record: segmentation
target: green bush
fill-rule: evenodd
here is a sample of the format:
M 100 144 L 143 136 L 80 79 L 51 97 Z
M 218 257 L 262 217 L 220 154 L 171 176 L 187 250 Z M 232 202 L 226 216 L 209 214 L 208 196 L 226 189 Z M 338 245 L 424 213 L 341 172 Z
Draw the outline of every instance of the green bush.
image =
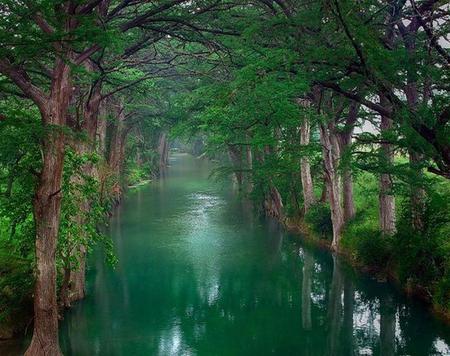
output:
M 148 179 L 149 174 L 146 166 L 137 166 L 130 168 L 127 172 L 126 181 L 127 179 L 127 184 L 131 186 L 138 184 L 147 179 Z
M 387 267 L 392 258 L 392 237 L 388 236 L 383 236 L 380 231 L 374 230 L 361 230 L 360 238 L 358 242 L 356 251 L 359 259 L 365 264 L 371 266 L 375 266 L 382 269 Z
M 0 327 L 9 327 L 12 331 L 16 332 L 26 325 L 32 316 L 32 294 L 34 281 L 32 267 L 32 256 L 25 258 L 18 254 L 14 247 L 9 243 L 2 241 L 0 244 Z
M 312 227 L 313 231 L 317 234 L 322 238 L 326 239 L 330 239 L 332 235 L 332 226 L 331 213 L 330 209 L 328 205 L 321 203 L 319 203 L 312 206 L 308 211 L 305 216 L 305 221 Z
M 368 266 L 380 268 L 386 267 L 388 262 L 392 260 L 393 237 L 389 236 L 383 236 L 378 226 L 377 216 L 374 216 L 373 211 L 359 210 L 353 220 L 348 223 L 343 233 L 342 245 L 356 256 L 359 261 Z

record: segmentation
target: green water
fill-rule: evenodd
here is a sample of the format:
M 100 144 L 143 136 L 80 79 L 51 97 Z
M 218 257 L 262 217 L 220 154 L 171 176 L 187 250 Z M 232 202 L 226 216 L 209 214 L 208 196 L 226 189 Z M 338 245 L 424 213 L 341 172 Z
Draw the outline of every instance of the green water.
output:
M 234 195 L 230 189 L 208 179 L 212 164 L 186 155 L 179 154 L 171 156 L 171 166 L 165 178 L 130 193 L 112 218 L 110 229 L 119 261 L 115 270 L 105 265 L 100 252 L 91 259 L 88 280 L 88 297 L 67 313 L 61 327 L 61 346 L 65 355 L 323 355 L 423 355 L 450 354 L 450 328 L 437 320 L 421 305 L 407 300 L 391 286 L 357 274 L 342 261 L 325 252 L 303 246 L 297 236 L 284 232 L 276 222 L 262 219 L 252 214 L 252 208 Z

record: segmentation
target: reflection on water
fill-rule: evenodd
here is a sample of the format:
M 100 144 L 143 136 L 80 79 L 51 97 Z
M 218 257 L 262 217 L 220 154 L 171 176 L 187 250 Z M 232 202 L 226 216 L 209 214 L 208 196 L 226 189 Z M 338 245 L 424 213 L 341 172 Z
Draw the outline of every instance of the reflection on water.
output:
M 407 301 L 388 285 L 357 275 L 338 258 L 303 246 L 292 236 L 283 231 L 276 222 L 260 219 L 250 213 L 249 203 L 236 198 L 229 189 L 207 179 L 211 167 L 209 163 L 184 155 L 174 155 L 165 178 L 130 194 L 124 204 L 116 211 L 110 227 L 119 260 L 116 270 L 104 265 L 101 253 L 93 257 L 89 274 L 88 297 L 71 311 L 62 323 L 61 342 L 65 355 L 386 355 L 449 355 L 450 328 L 432 317 L 419 305 Z
M 336 257 L 301 246 L 275 222 L 258 219 L 249 213 L 248 203 L 233 197 L 230 191 L 207 179 L 211 165 L 187 156 L 179 155 L 172 158 L 172 167 L 164 179 L 132 194 L 117 212 L 110 226 L 120 263 L 114 271 L 104 265 L 100 255 L 94 258 L 89 277 L 89 297 L 69 313 L 62 325 L 61 338 L 62 347 L 67 355 L 255 355 L 271 354 L 334 355 L 396 355 L 448 354 L 449 328 L 435 320 L 420 306 L 406 301 L 387 285 L 356 275 Z

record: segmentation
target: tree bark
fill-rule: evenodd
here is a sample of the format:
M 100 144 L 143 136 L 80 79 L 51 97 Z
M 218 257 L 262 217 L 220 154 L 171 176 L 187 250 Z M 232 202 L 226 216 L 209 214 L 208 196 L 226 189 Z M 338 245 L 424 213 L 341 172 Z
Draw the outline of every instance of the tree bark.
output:
M 303 155 L 300 162 L 300 168 L 302 188 L 304 209 L 304 213 L 306 213 L 314 202 L 313 182 L 312 179 L 309 158 Z M 300 131 L 300 144 L 303 146 L 308 146 L 310 142 L 310 125 L 309 121 L 305 118 L 301 126 Z
M 353 180 L 351 168 L 350 161 L 344 163 L 342 170 L 342 191 L 343 203 L 344 221 L 347 222 L 351 220 L 356 215 L 356 210 L 354 201 Z M 344 155 L 346 151 L 350 149 L 352 135 L 354 130 L 354 126 L 357 121 L 360 104 L 352 102 L 349 108 L 349 112 L 346 120 L 344 129 L 338 133 L 339 141 L 340 156 Z
M 159 159 L 159 166 L 160 170 L 163 170 L 168 164 L 168 148 L 169 146 L 166 132 L 161 132 L 159 139 L 158 147 Z
M 125 123 L 126 119 L 123 104 L 119 104 L 119 108 L 117 113 L 117 117 L 114 126 L 111 139 L 109 153 L 108 162 L 113 173 L 118 179 L 120 179 L 122 172 L 124 156 L 125 156 L 125 148 L 126 138 L 128 134 L 129 130 Z
M 253 173 L 253 155 L 252 148 L 250 144 L 250 139 L 248 139 L 249 143 L 246 147 L 246 154 L 247 166 L 248 172 L 246 177 L 247 179 L 247 185 L 246 190 L 247 188 L 247 193 L 251 193 L 253 190 L 252 171 Z
M 231 145 L 228 145 L 228 155 L 233 168 L 233 181 L 236 186 L 240 189 L 241 189 L 243 181 L 243 177 L 242 170 L 243 166 L 242 157 L 242 151 L 240 147 Z
M 90 94 L 84 106 L 81 127 L 82 132 L 86 135 L 86 139 L 75 139 L 73 145 L 77 155 L 80 156 L 93 153 L 95 149 L 96 134 L 98 128 L 99 110 L 101 102 L 101 82 L 96 82 L 90 89 Z M 83 243 L 77 246 L 74 252 L 77 263 L 74 269 L 71 268 L 70 275 L 69 290 L 65 299 L 65 306 L 69 307 L 71 303 L 85 298 L 86 256 L 86 247 Z M 74 218 L 77 225 L 81 227 L 86 224 L 86 217 L 89 211 L 91 204 L 88 197 L 80 196 L 78 201 L 79 205 L 79 213 Z M 71 178 L 73 182 L 80 186 L 86 183 L 83 177 L 93 177 L 95 170 L 92 162 L 85 162 L 81 168 L 81 174 L 78 174 Z M 83 236 L 82 239 L 87 240 L 90 236 Z M 88 69 L 92 70 L 91 66 L 87 65 Z M 82 234 L 86 234 L 83 230 Z
M 48 127 L 49 131 L 42 142 L 43 164 L 34 200 L 34 214 L 36 229 L 36 265 L 37 271 L 34 295 L 34 327 L 32 341 L 25 354 L 27 356 L 54 355 L 60 355 L 58 336 L 58 312 L 56 288 L 56 252 L 61 209 L 61 190 L 64 155 L 64 135 L 61 129 L 65 124 L 67 112 L 72 90 L 70 80 L 70 66 L 61 58 L 57 58 L 55 64 L 49 102 L 47 107 L 47 111 L 41 112 L 44 126 Z
M 333 238 L 331 248 L 336 251 L 338 251 L 344 223 L 344 218 L 340 200 L 339 178 L 336 169 L 336 157 L 339 157 L 338 147 L 338 145 L 332 141 L 337 141 L 332 128 L 326 127 L 322 124 L 320 127 L 320 138 L 322 146 L 323 159 L 324 163 L 324 176 L 326 181 L 331 213 L 331 217 L 333 228 Z
M 383 235 L 391 235 L 395 234 L 396 230 L 395 201 L 395 197 L 393 193 L 393 185 L 392 176 L 388 173 L 382 173 L 380 176 L 380 180 L 379 184 L 380 188 L 379 193 L 379 215 L 380 229 Z M 386 143 L 382 143 L 381 145 L 382 163 L 383 171 L 386 171 L 387 167 L 392 165 L 394 156 L 392 144 Z M 386 116 L 381 116 L 381 123 L 380 127 L 382 135 L 383 134 L 392 128 L 392 120 Z M 380 105 L 388 105 L 387 99 L 380 95 Z
M 101 102 L 99 108 L 98 120 L 97 129 L 97 133 L 96 133 L 98 145 L 98 150 L 101 155 L 101 157 L 105 158 L 106 152 L 106 143 L 107 121 L 107 115 L 106 106 L 105 108 L 106 103 L 105 102 Z
M 407 27 L 400 25 L 400 28 L 405 47 L 407 51 L 409 64 L 407 74 L 407 83 L 404 90 L 408 106 L 412 113 L 416 113 L 419 102 L 419 92 L 417 80 L 417 74 L 414 69 L 414 61 L 416 61 L 416 40 L 419 27 L 419 19 L 416 15 Z M 410 201 L 411 205 L 411 224 L 415 230 L 420 231 L 424 228 L 423 213 L 425 205 L 425 199 L 426 193 L 424 189 L 413 185 L 411 189 Z M 417 151 L 415 147 L 410 147 L 409 152 L 410 166 L 413 171 L 417 173 L 419 179 L 421 179 L 423 172 L 420 165 L 423 158 L 423 154 Z
M 283 218 L 283 204 L 281 196 L 278 190 L 270 180 L 270 185 L 268 193 L 266 195 L 264 203 L 264 207 L 267 215 L 271 216 L 280 220 Z

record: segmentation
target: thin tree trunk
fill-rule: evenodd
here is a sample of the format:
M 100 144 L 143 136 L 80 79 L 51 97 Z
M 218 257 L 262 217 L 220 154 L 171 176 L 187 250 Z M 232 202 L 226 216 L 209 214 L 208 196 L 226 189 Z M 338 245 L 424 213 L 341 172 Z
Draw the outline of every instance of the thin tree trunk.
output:
M 233 169 L 233 181 L 236 186 L 240 189 L 242 187 L 243 179 L 242 169 L 243 167 L 242 156 L 242 152 L 240 148 L 236 146 L 230 145 L 228 145 L 228 155 L 232 165 Z
M 324 166 L 324 175 L 326 180 L 331 212 L 331 217 L 333 228 L 333 238 L 331 246 L 333 250 L 338 251 L 344 223 L 344 219 L 340 199 L 339 177 L 336 171 L 336 164 L 335 157 L 339 157 L 338 147 L 336 143 L 331 143 L 337 139 L 332 137 L 334 134 L 332 130 L 320 124 L 320 138 L 322 147 Z
M 379 212 L 380 230 L 385 235 L 393 235 L 396 231 L 395 201 L 395 197 L 393 193 L 393 185 L 392 176 L 388 173 L 382 173 L 380 176 L 379 207 Z M 390 166 L 392 165 L 394 156 L 392 144 L 386 143 L 381 143 L 382 165 L 386 167 L 384 171 Z M 382 134 L 391 129 L 392 129 L 392 120 L 386 116 L 382 116 L 380 128 Z M 380 105 L 388 105 L 387 99 L 380 95 Z
M 105 108 L 106 102 L 101 102 L 99 108 L 98 120 L 97 127 L 97 133 L 96 133 L 98 145 L 98 150 L 101 156 L 105 158 L 106 152 L 106 143 L 107 121 L 107 115 L 106 106 Z
M 303 155 L 300 162 L 300 168 L 302 188 L 304 209 L 304 213 L 306 213 L 314 202 L 313 182 L 312 179 L 309 158 Z M 305 119 L 302 124 L 300 130 L 300 144 L 303 146 L 308 146 L 310 142 L 310 125 L 309 120 Z
M 403 26 L 402 29 L 402 34 L 406 50 L 407 50 L 409 64 L 407 74 L 407 83 L 405 87 L 405 93 L 408 105 L 412 112 L 416 112 L 419 102 L 419 92 L 417 80 L 417 74 L 413 68 L 416 60 L 416 42 L 419 25 L 417 17 L 413 17 L 411 25 L 406 28 L 406 33 Z M 424 228 L 423 213 L 425 205 L 425 200 L 426 194 L 424 189 L 413 185 L 411 188 L 410 203 L 411 201 L 411 224 L 415 230 L 420 231 Z M 421 166 L 421 162 L 424 156 L 419 152 L 417 152 L 413 147 L 409 151 L 410 165 L 413 171 L 417 173 L 419 179 L 421 179 L 423 172 Z
M 350 158 L 343 166 L 342 171 L 342 184 L 344 220 L 346 222 L 350 221 L 356 215 L 356 210 L 354 200 L 353 181 Z M 345 128 L 339 133 L 340 155 L 341 156 L 345 155 L 350 148 L 352 135 L 353 134 L 354 126 L 357 121 L 360 104 L 352 102 L 349 108 L 349 112 L 345 124 Z
M 46 127 L 53 126 L 42 142 L 43 164 L 34 200 L 34 214 L 36 229 L 36 265 L 37 271 L 34 295 L 34 327 L 32 341 L 25 354 L 26 356 L 55 355 L 60 355 L 58 336 L 58 310 L 56 288 L 56 252 L 61 209 L 61 190 L 64 155 L 64 135 L 61 129 L 66 124 L 66 117 L 71 95 L 70 68 L 62 58 L 58 58 L 55 63 L 54 76 L 52 83 L 50 99 L 48 105 L 48 112 L 43 113 L 43 122 Z
M 424 227 L 424 217 L 426 193 L 422 187 L 418 187 L 414 185 L 411 188 L 411 223 L 413 228 L 417 231 L 423 231 Z M 417 172 L 419 180 L 423 175 L 421 164 L 423 159 L 423 155 L 411 150 L 409 153 L 409 157 L 410 165 L 413 171 Z
M 167 166 L 168 158 L 168 146 L 167 133 L 165 132 L 161 132 L 158 145 L 159 161 L 159 166 L 160 170 L 162 170 Z
M 125 122 L 126 120 L 123 104 L 119 103 L 119 108 L 117 114 L 117 118 L 114 126 L 110 144 L 108 162 L 111 169 L 119 181 L 121 179 L 124 157 L 126 140 L 129 131 L 129 127 L 127 127 Z
M 271 176 L 268 180 L 268 192 L 266 192 L 263 204 L 266 214 L 270 216 L 274 217 L 279 220 L 282 220 L 284 216 L 284 208 L 281 195 L 273 182 Z M 264 155 L 269 155 L 273 154 L 274 150 L 268 146 L 264 146 L 264 154 L 259 158 L 263 162 L 265 159 Z
M 248 172 L 246 177 L 247 179 L 247 193 L 251 193 L 253 190 L 252 172 L 253 170 L 253 157 L 252 148 L 250 144 L 250 139 L 248 139 L 249 143 L 246 147 L 246 154 L 247 166 Z

